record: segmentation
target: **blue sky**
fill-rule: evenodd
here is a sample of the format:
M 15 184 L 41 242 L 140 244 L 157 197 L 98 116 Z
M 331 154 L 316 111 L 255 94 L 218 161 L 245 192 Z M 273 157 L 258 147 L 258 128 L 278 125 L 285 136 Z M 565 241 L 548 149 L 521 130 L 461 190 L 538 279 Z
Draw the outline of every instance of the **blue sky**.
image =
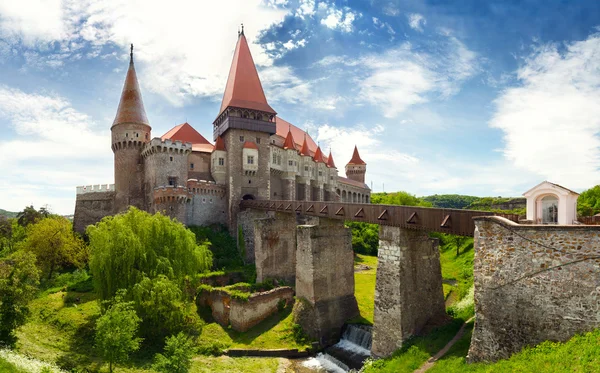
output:
M 418 195 L 454 193 L 488 196 L 516 196 L 545 179 L 581 191 L 599 183 L 600 145 L 600 3 L 596 1 L 342 1 L 298 0 L 192 1 L 26 0 L 0 0 L 0 201 L 0 209 L 21 210 L 25 205 L 48 206 L 57 213 L 70 214 L 74 209 L 75 186 L 114 182 L 110 132 L 127 66 L 129 42 L 135 44 L 136 67 L 154 137 L 187 120 L 211 141 L 211 124 L 217 114 L 239 28 L 242 22 L 269 101 L 281 117 L 307 130 L 327 152 L 331 148 L 340 171 L 349 159 L 355 143 L 367 165 L 367 181 L 375 192 L 402 190 Z

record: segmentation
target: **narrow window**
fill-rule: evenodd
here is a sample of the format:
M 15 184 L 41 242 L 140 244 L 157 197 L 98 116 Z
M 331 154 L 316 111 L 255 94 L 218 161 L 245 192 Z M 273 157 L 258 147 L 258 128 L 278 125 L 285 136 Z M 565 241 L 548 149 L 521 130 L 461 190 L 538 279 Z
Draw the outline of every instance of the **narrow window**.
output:
M 176 186 L 177 184 L 177 178 L 175 177 L 169 177 L 168 180 L 169 185 L 172 186 Z
M 219 166 L 223 166 L 224 164 L 224 158 L 219 158 L 218 163 L 219 161 Z
M 288 163 L 289 166 L 293 166 L 293 161 L 291 160 L 289 160 Z
M 137 139 L 139 136 L 139 134 L 138 133 L 135 134 L 136 136 Z
M 244 142 L 244 136 L 240 136 L 240 138 L 239 136 L 240 142 Z
M 170 161 L 172 162 L 173 161 L 173 157 L 171 155 L 170 157 Z
M 277 160 L 277 164 L 280 165 L 281 165 L 281 157 L 282 156 L 278 155 Z
M 256 143 L 259 144 L 260 144 L 260 138 L 257 137 L 256 139 Z
M 247 156 L 247 163 L 250 164 L 254 164 L 254 156 Z
M 128 133 L 126 133 L 126 139 L 128 137 Z
M 308 172 L 309 171 L 309 167 L 307 166 L 305 166 L 305 172 Z
M 274 152 L 273 154 L 273 158 L 272 163 L 275 164 L 276 164 L 277 160 L 277 156 Z
M 319 176 L 322 176 L 322 171 L 319 171 Z
M 192 169 L 193 171 L 194 167 L 194 163 L 190 163 L 190 169 Z

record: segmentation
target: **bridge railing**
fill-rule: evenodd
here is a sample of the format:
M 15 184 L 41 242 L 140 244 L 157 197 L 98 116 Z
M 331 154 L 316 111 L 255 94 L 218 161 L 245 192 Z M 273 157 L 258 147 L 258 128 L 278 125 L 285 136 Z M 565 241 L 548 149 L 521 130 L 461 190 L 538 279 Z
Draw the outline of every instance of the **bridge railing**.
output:
M 263 200 L 245 200 L 240 202 L 240 207 L 272 211 L 276 211 L 344 220 L 356 221 L 393 226 L 409 229 L 432 231 L 467 236 L 473 236 L 475 227 L 473 217 L 497 215 L 518 222 L 518 215 L 510 214 L 499 214 L 491 212 L 471 210 L 450 209 L 392 205 L 368 204 L 360 204 L 320 201 L 285 201 Z

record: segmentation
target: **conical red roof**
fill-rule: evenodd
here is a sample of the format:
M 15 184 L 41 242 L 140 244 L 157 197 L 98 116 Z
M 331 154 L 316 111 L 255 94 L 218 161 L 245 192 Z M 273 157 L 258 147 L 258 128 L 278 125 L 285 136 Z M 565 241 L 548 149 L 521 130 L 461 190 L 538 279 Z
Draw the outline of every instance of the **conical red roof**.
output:
M 328 167 L 332 168 L 336 168 L 332 155 L 331 151 L 331 149 L 326 163 Z
M 211 143 L 207 140 L 189 124 L 187 122 L 174 127 L 170 130 L 161 137 L 162 140 L 169 139 L 174 141 L 178 140 L 184 143 L 187 142 L 194 144 L 209 144 Z
M 325 163 L 324 159 L 323 158 L 323 154 L 320 148 L 320 146 L 318 146 L 313 158 L 315 162 Z
M 136 123 L 149 125 L 149 123 L 145 111 L 133 61 L 133 52 L 131 52 L 130 62 L 123 88 L 121 97 L 116 116 L 112 126 L 123 123 Z
M 225 151 L 226 151 L 225 145 L 223 140 L 221 136 L 218 136 L 216 141 L 214 150 Z
M 296 150 L 296 148 L 292 133 L 290 128 L 289 130 L 283 145 L 283 149 L 292 149 Z
M 300 154 L 303 156 L 310 156 L 310 152 L 307 141 L 306 136 L 305 134 L 304 141 L 302 147 L 300 151 Z
M 275 114 L 275 112 L 268 104 L 254 63 L 244 34 L 242 32 L 238 39 L 233 58 L 219 114 L 223 112 L 228 106 L 258 110 Z
M 356 146 L 355 147 L 352 158 L 351 159 L 348 163 L 348 164 L 357 165 L 366 165 L 366 163 L 361 159 Z

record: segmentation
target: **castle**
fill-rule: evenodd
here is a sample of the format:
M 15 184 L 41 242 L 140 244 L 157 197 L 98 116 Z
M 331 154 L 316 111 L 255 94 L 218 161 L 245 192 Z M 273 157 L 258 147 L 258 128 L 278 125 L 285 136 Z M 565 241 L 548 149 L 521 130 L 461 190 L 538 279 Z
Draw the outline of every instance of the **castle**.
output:
M 241 199 L 328 201 L 337 201 L 353 203 L 370 203 L 370 189 L 365 183 L 366 163 L 361 159 L 356 146 L 351 159 L 345 168 L 347 177 L 339 176 L 331 152 L 326 156 L 308 133 L 280 118 L 267 101 L 242 28 L 239 34 L 220 110 L 213 124 L 214 145 L 187 123 L 176 126 L 161 137 L 152 138 L 150 124 L 145 111 L 134 65 L 132 47 L 129 66 L 116 116 L 111 128 L 115 178 L 114 185 L 94 185 L 77 187 L 74 228 L 81 233 L 87 225 L 96 223 L 103 217 L 121 212 L 132 206 L 152 213 L 160 211 L 188 225 L 226 224 L 231 230 L 237 227 L 236 219 Z

